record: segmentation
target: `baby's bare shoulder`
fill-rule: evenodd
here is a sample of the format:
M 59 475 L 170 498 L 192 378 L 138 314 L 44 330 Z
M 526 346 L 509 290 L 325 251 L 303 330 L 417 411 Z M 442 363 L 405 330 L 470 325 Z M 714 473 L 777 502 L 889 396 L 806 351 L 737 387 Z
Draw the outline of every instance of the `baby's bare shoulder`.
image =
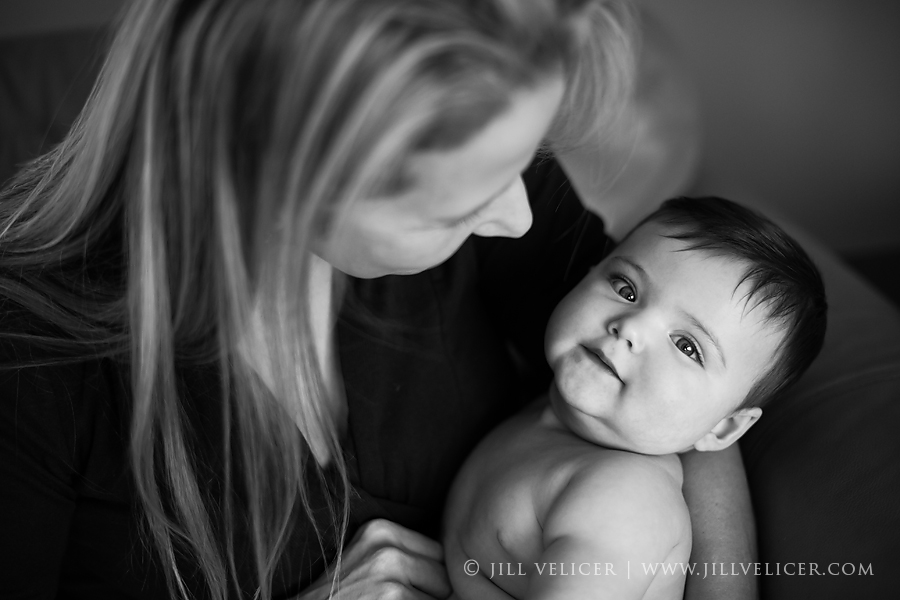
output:
M 683 480 L 683 473 L 680 460 L 676 454 L 658 455 L 646 455 L 617 450 L 605 449 L 606 461 L 596 461 L 583 465 L 579 475 L 588 478 L 606 479 L 611 477 L 618 481 L 620 486 L 637 485 L 646 485 L 658 488 L 675 489 L 680 497 Z
M 595 447 L 576 460 L 572 460 L 570 481 L 564 493 L 591 491 L 604 496 L 617 495 L 626 495 L 650 491 L 673 493 L 680 497 L 683 475 L 680 461 L 675 454 L 655 456 L 645 455 L 599 447 Z
M 551 536 L 576 534 L 591 536 L 600 535 L 639 540 L 642 531 L 659 541 L 665 540 L 674 545 L 690 534 L 690 519 L 682 493 L 682 473 L 679 459 L 676 455 L 650 456 L 605 449 L 588 453 L 571 472 L 565 486 L 560 486 L 546 514 L 544 531 Z

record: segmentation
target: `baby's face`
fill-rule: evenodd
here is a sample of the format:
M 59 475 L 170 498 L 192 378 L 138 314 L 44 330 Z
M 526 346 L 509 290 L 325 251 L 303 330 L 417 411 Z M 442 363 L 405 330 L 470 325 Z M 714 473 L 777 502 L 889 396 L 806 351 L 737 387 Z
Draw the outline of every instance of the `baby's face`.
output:
M 782 335 L 764 320 L 764 307 L 747 306 L 745 297 L 750 285 L 740 283 L 745 266 L 703 250 L 683 251 L 687 243 L 664 237 L 671 229 L 649 222 L 632 233 L 609 257 L 593 269 L 556 308 L 548 327 L 545 350 L 556 379 L 551 390 L 551 405 L 559 420 L 584 439 L 609 447 L 649 454 L 664 454 L 688 449 L 740 405 L 756 379 L 768 369 Z

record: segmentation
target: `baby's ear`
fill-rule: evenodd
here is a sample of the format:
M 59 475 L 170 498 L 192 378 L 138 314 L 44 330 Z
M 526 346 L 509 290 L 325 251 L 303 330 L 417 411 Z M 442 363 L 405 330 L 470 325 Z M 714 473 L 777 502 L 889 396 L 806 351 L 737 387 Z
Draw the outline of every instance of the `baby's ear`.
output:
M 699 451 L 716 451 L 725 449 L 735 442 L 758 420 L 762 413 L 761 407 L 740 409 L 728 417 L 724 418 L 709 432 L 694 444 L 694 448 Z

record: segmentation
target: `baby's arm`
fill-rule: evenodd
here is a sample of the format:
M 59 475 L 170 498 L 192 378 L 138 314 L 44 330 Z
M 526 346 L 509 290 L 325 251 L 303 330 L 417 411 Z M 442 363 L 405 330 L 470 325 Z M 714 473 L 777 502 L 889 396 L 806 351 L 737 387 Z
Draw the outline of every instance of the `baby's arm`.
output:
M 627 598 L 643 598 L 653 584 L 653 596 L 681 598 L 684 579 L 680 570 L 670 576 L 648 572 L 644 565 L 657 565 L 673 560 L 687 561 L 690 551 L 690 521 L 680 489 L 680 482 L 650 458 L 617 452 L 613 459 L 592 464 L 576 474 L 551 505 L 543 524 L 544 551 L 538 565 L 546 565 L 540 573 L 536 567 L 529 575 L 528 599 Z M 550 565 L 557 565 L 555 577 L 550 574 Z
M 461 548 L 458 529 L 446 537 L 444 542 L 445 558 L 453 593 L 448 600 L 516 600 L 491 581 L 484 570 L 479 566 L 471 570 L 469 559 Z

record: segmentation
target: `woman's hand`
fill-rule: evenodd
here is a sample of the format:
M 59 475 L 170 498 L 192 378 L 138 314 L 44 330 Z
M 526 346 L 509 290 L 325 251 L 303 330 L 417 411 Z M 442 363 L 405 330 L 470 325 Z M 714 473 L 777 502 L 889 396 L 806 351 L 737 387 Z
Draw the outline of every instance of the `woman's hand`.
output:
M 390 521 L 376 518 L 362 526 L 343 552 L 340 577 L 333 598 L 344 600 L 376 598 L 403 599 L 446 599 L 452 591 L 443 561 L 443 548 L 439 543 Z M 316 600 L 328 598 L 332 588 L 332 576 L 336 565 L 333 565 L 300 596 L 297 600 Z

